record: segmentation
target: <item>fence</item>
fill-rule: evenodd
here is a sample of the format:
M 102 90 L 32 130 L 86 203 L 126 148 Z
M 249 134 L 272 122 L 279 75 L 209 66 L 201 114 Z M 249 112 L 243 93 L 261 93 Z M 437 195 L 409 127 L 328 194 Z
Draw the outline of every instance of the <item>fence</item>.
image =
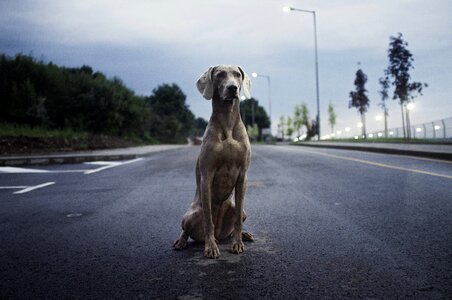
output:
M 443 119 L 436 121 L 415 125 L 410 127 L 411 133 L 411 138 L 432 139 L 452 139 L 452 117 L 449 118 Z M 404 138 L 404 132 L 402 126 L 397 128 L 388 129 L 388 137 Z M 374 132 L 368 134 L 368 137 L 384 137 L 385 135 L 384 129 L 380 131 Z

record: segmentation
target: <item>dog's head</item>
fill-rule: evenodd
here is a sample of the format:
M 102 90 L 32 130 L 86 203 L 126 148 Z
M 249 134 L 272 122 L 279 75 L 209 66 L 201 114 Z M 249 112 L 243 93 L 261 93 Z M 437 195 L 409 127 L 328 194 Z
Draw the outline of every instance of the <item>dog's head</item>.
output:
M 196 84 L 198 89 L 205 99 L 210 100 L 215 97 L 225 101 L 231 101 L 240 97 L 240 91 L 242 87 L 245 98 L 250 98 L 250 91 L 251 83 L 248 76 L 240 66 L 218 65 L 220 66 L 211 67 L 199 78 Z

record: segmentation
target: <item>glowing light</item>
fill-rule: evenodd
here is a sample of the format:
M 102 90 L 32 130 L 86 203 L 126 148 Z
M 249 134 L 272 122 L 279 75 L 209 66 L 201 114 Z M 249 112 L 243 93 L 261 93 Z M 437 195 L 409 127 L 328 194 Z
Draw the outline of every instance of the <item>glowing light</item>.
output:
M 357 126 L 358 128 L 362 128 L 363 127 L 363 123 L 359 122 L 358 121 Z
M 441 127 L 439 125 L 435 125 L 434 128 L 435 131 L 440 129 Z
M 282 11 L 287 13 L 291 11 L 293 9 L 289 6 L 283 6 L 282 10 L 284 10 Z
M 406 107 L 408 110 L 413 110 L 415 106 L 414 103 L 411 102 L 407 104 Z
M 391 135 L 394 135 L 394 133 L 395 132 L 391 131 L 390 130 L 389 135 L 393 136 Z
M 259 75 L 255 72 L 254 72 L 250 75 L 254 78 L 255 78 Z
M 378 132 L 377 136 L 380 137 L 384 136 L 383 135 L 381 132 Z
M 346 127 L 345 130 L 346 132 L 350 132 L 351 128 L 350 127 Z
M 377 115 L 376 117 L 376 121 L 381 121 L 383 117 L 381 115 Z
M 369 138 L 373 138 L 374 134 L 371 133 L 367 136 L 369 136 Z
M 416 132 L 421 132 L 422 130 L 422 128 L 418 128 L 420 127 L 416 128 Z

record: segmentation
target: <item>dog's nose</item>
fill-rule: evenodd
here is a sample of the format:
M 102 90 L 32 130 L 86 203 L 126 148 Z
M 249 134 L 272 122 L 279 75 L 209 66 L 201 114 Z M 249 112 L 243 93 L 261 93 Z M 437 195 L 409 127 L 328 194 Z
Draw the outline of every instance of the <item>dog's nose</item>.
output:
M 227 87 L 228 91 L 231 92 L 236 92 L 238 88 L 236 85 L 230 85 L 228 86 Z

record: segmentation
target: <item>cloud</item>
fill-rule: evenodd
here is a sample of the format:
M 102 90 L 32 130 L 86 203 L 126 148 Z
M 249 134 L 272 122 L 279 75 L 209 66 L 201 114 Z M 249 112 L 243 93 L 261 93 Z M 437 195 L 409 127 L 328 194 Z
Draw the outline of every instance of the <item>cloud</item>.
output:
M 220 63 L 240 64 L 249 72 L 261 72 L 272 76 L 273 117 L 292 114 L 294 106 L 304 101 L 308 103 L 313 116 L 315 105 L 313 35 L 313 20 L 310 14 L 297 12 L 283 13 L 281 9 L 284 4 L 317 11 L 321 108 L 324 118 L 329 100 L 336 104 L 341 120 L 358 119 L 355 111 L 347 109 L 348 93 L 352 88 L 358 60 L 369 77 L 369 92 L 372 115 L 379 110 L 376 104 L 379 100 L 377 81 L 387 63 L 386 53 L 390 36 L 402 31 L 416 60 L 413 75 L 414 80 L 429 82 L 430 86 L 419 101 L 437 104 L 436 115 L 443 116 L 452 109 L 445 99 L 452 91 L 448 84 L 452 78 L 451 51 L 452 1 L 390 0 L 315 0 L 298 1 L 262 0 L 130 0 L 126 1 L 88 0 L 68 1 L 46 0 L 37 1 L 15 0 L 0 2 L 0 50 L 13 54 L 19 52 L 42 54 L 48 59 L 60 64 L 71 66 L 89 64 L 111 76 L 117 75 L 140 94 L 149 94 L 151 89 L 164 82 L 175 82 L 180 84 L 196 114 L 208 118 L 211 106 L 200 100 L 193 83 L 206 67 Z M 267 87 L 265 81 L 256 79 L 253 88 L 254 95 L 267 106 Z M 434 108 L 430 108 L 428 116 L 414 116 L 416 120 L 435 118 Z

